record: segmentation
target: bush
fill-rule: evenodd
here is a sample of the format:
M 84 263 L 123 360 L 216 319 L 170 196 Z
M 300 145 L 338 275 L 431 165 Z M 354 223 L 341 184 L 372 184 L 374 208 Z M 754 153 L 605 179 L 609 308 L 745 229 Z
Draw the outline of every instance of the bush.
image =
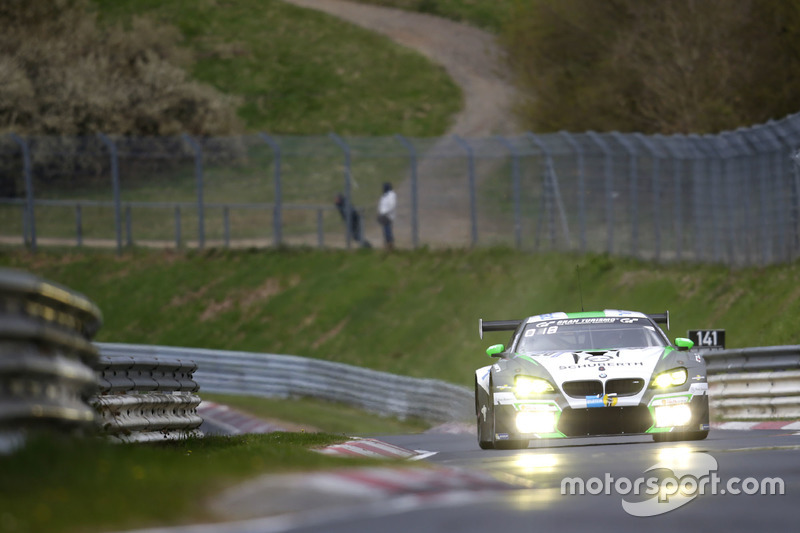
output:
M 515 74 L 528 97 L 519 106 L 526 125 L 539 131 L 572 130 L 610 130 L 673 133 L 707 133 L 749 125 L 797 112 L 800 107 L 800 7 L 797 2 L 764 2 L 756 0 L 675 0 L 667 2 L 642 2 L 638 0 L 534 0 L 518 3 L 503 36 Z
M 107 29 L 100 28 L 84 0 L 9 0 L 0 5 L 0 75 L 0 130 L 29 135 L 45 134 L 84 135 L 99 132 L 126 135 L 168 135 L 186 132 L 196 135 L 227 134 L 238 128 L 233 101 L 210 87 L 190 80 L 182 67 L 192 62 L 186 51 L 179 46 L 180 34 L 176 29 L 159 25 L 146 18 L 134 18 L 131 30 L 125 31 L 119 26 Z

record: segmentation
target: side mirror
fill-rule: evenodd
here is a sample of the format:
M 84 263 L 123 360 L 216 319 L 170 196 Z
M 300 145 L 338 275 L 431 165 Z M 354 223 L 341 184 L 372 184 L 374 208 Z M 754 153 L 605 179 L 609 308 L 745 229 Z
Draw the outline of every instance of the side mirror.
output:
M 675 344 L 678 350 L 683 351 L 689 350 L 694 347 L 694 342 L 687 338 L 679 338 L 681 337 L 675 339 Z
M 500 355 L 505 349 L 505 348 L 503 344 L 497 344 L 489 347 L 486 351 L 487 355 L 491 357 L 500 357 L 499 353 Z

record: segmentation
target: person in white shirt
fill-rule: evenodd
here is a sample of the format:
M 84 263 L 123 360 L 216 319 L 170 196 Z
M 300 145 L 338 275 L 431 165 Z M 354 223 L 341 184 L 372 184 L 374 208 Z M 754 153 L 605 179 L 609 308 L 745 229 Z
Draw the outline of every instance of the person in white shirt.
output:
M 387 182 L 383 184 L 383 193 L 378 202 L 378 222 L 382 225 L 386 249 L 390 250 L 394 249 L 394 239 L 392 226 L 395 215 L 397 199 L 396 194 L 393 190 L 391 183 Z

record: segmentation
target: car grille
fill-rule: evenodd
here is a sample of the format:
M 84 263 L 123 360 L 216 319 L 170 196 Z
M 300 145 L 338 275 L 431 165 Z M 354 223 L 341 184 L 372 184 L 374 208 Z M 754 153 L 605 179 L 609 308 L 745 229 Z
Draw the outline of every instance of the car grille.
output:
M 644 380 L 640 378 L 631 378 L 629 379 L 613 379 L 606 382 L 605 390 L 606 394 L 615 394 L 618 396 L 630 396 L 635 395 L 640 392 L 644 385 Z
M 563 382 L 562 389 L 566 395 L 576 398 L 583 398 L 587 396 L 597 396 L 603 394 L 603 389 L 602 382 L 598 380 L 582 380 L 578 381 Z
M 654 423 L 647 406 L 632 406 L 630 407 L 612 407 L 579 409 L 565 408 L 559 418 L 557 429 L 567 436 L 611 435 L 643 433 Z

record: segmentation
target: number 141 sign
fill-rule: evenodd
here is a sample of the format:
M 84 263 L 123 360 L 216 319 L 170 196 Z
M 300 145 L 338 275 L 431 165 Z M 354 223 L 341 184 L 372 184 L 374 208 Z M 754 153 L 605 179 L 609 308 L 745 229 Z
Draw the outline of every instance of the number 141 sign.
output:
M 725 330 L 716 330 L 689 330 L 688 333 L 689 338 L 694 342 L 696 348 L 715 349 L 725 349 Z

